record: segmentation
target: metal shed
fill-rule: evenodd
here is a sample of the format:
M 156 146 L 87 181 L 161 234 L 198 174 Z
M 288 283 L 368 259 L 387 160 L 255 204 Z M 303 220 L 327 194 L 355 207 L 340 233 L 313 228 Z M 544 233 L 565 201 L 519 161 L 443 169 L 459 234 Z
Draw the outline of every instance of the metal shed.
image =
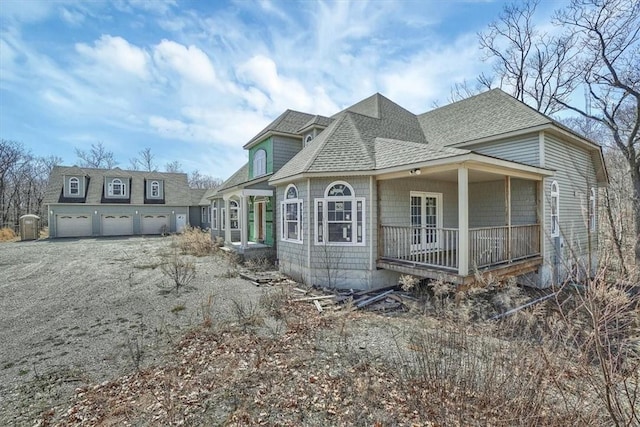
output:
M 40 219 L 37 215 L 31 214 L 27 214 L 19 217 L 20 229 L 20 234 L 21 240 L 35 240 L 39 238 L 40 223 Z

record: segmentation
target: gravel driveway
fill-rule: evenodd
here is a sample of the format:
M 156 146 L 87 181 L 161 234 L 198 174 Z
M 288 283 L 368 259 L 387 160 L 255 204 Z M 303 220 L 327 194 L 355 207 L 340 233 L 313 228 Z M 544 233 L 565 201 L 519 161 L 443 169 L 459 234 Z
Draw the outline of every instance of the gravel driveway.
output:
M 99 382 L 134 369 L 138 361 L 144 366 L 157 362 L 166 354 L 168 347 L 186 328 L 202 323 L 203 311 L 213 312 L 214 318 L 229 318 L 233 301 L 256 305 L 262 291 L 243 279 L 231 277 L 229 264 L 218 256 L 194 258 L 197 275 L 192 288 L 177 293 L 162 290 L 170 284 L 158 266 L 162 259 L 160 254 L 169 250 L 172 238 L 135 238 L 65 239 L 26 242 L 0 243 L 0 425 L 31 425 L 42 410 L 65 401 L 78 386 Z

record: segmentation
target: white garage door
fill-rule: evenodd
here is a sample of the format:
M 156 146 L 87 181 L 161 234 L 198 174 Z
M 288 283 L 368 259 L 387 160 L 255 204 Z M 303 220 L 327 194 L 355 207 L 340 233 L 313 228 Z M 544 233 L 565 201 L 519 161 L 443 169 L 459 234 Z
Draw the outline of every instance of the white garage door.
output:
M 102 236 L 108 236 L 129 235 L 133 234 L 133 219 L 131 215 L 102 215 Z
M 149 235 L 162 234 L 164 230 L 165 234 L 169 231 L 170 221 L 168 214 L 159 214 L 155 215 L 147 214 L 142 216 L 142 221 L 141 226 L 142 234 Z
M 57 237 L 73 237 L 92 236 L 92 230 L 91 215 L 78 215 L 74 214 L 72 215 L 56 215 L 56 221 Z

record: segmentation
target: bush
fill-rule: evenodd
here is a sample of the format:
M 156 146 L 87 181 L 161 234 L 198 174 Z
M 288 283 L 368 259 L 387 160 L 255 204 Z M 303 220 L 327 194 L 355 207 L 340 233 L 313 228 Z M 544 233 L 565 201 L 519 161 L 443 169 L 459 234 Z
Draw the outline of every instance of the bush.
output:
M 182 234 L 177 237 L 177 244 L 184 253 L 196 256 L 205 256 L 211 254 L 214 250 L 215 246 L 211 237 L 209 230 L 205 230 L 195 227 L 187 227 Z
M 10 228 L 1 228 L 0 231 L 0 241 L 11 241 L 17 238 L 17 236 L 15 232 Z
M 192 282 L 196 275 L 196 268 L 193 262 L 183 259 L 179 253 L 177 248 L 175 246 L 170 253 L 164 255 L 160 266 L 163 273 L 173 281 L 176 293 L 179 293 L 180 288 L 187 286 Z

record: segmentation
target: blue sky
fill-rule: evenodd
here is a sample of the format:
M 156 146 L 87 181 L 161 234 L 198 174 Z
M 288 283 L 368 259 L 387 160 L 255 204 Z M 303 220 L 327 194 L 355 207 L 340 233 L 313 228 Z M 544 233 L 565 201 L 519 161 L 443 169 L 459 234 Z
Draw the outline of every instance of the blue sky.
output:
M 421 1 L 203 1 L 155 0 L 75 1 L 1 0 L 0 5 L 0 138 L 21 142 L 37 156 L 58 155 L 68 166 L 77 162 L 74 149 L 101 142 L 114 153 L 120 167 L 128 168 L 130 158 L 146 147 L 150 147 L 159 166 L 178 159 L 186 172 L 192 170 L 225 179 L 246 161 L 243 144 L 287 108 L 328 116 L 378 91 L 416 114 L 431 109 L 435 102 L 446 104 L 454 82 L 471 81 L 482 71 L 489 71 L 478 48 L 476 33 L 498 16 L 504 2 L 427 0 Z M 542 3 L 542 18 L 559 4 L 550 0 Z

